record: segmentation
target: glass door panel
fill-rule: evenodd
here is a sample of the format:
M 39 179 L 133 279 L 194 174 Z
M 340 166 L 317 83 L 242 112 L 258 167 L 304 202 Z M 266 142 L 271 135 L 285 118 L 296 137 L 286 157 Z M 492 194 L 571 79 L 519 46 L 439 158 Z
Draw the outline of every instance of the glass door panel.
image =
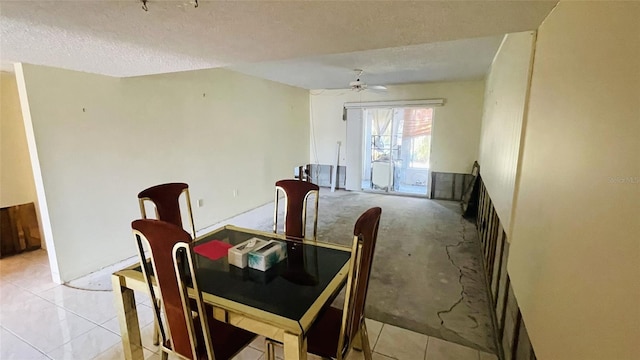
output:
M 393 192 L 426 196 L 431 142 L 431 133 L 433 113 L 433 108 L 377 108 L 373 109 L 364 109 L 364 139 L 362 189 L 367 190 L 385 192 Z

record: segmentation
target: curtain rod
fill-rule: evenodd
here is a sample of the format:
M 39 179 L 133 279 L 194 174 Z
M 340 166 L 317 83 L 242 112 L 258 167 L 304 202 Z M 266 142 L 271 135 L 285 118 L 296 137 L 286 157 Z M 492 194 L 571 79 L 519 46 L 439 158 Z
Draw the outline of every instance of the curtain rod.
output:
M 348 102 L 344 103 L 344 109 L 355 108 L 369 108 L 392 107 L 424 107 L 443 106 L 445 103 L 445 99 L 427 99 L 423 100 L 410 100 L 388 101 L 359 102 Z

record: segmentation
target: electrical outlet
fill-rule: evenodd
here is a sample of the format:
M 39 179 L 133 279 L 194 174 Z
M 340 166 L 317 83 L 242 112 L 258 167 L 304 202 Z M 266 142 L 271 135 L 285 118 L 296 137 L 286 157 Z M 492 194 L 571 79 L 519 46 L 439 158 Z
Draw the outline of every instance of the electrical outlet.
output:
M 233 195 L 234 199 L 236 197 L 238 197 L 238 191 L 239 190 L 235 189 L 233 191 Z
M 197 206 L 199 207 L 203 207 L 204 203 L 204 199 L 198 199 L 197 202 Z

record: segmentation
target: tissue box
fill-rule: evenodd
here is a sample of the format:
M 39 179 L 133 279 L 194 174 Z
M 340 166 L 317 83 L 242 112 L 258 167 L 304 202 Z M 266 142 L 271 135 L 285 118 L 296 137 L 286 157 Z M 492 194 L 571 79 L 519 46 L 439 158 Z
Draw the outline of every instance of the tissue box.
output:
M 265 271 L 286 258 L 287 256 L 286 244 L 280 241 L 272 240 L 266 244 L 259 248 L 255 249 L 248 254 L 248 266 L 253 269 Z
M 267 244 L 267 241 L 259 239 L 254 237 L 233 247 L 228 249 L 228 260 L 229 264 L 233 265 L 240 268 L 245 268 L 248 263 L 248 254 L 252 251 L 257 249 Z M 251 247 L 246 246 L 251 240 L 255 240 L 255 245 Z

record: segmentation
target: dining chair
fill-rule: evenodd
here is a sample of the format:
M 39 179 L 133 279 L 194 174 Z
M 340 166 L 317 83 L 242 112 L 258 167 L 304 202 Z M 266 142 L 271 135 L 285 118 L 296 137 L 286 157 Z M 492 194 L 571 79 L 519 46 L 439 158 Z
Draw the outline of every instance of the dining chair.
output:
M 169 222 L 178 226 L 183 227 L 182 216 L 179 200 L 180 196 L 184 193 L 187 207 L 186 215 L 188 215 L 191 235 L 195 238 L 196 234 L 192 211 L 188 184 L 184 183 L 167 183 L 153 186 L 141 191 L 138 195 L 139 205 L 142 218 L 146 219 L 148 218 L 145 207 L 145 202 L 149 201 L 154 204 L 156 219 Z
M 351 260 L 347 279 L 345 297 L 343 309 L 329 307 L 323 311 L 307 333 L 307 351 L 320 357 L 341 360 L 345 359 L 354 345 L 362 348 L 365 360 L 372 360 L 372 355 L 365 321 L 364 310 L 380 218 L 382 211 L 380 207 L 374 207 L 363 213 L 358 219 L 354 227 L 354 235 L 351 253 Z M 275 346 L 280 344 L 273 340 L 267 339 L 267 360 L 275 360 Z
M 155 218 L 159 220 L 166 221 L 182 228 L 183 226 L 179 198 L 184 192 L 187 205 L 187 213 L 190 223 L 190 229 L 192 238 L 196 238 L 196 233 L 193 218 L 188 184 L 184 183 L 166 183 L 150 187 L 138 193 L 139 206 L 142 218 L 148 219 L 145 206 L 145 202 L 149 201 L 154 205 L 155 213 Z M 156 323 L 155 329 L 153 335 L 153 344 L 158 346 L 159 342 L 158 324 Z
M 229 360 L 254 339 L 256 335 L 213 318 L 211 308 L 206 308 L 199 287 L 193 261 L 193 247 L 190 234 L 174 224 L 154 219 L 142 219 L 133 221 L 131 226 L 136 239 L 142 269 L 152 300 L 154 315 L 157 322 L 162 340 L 160 347 L 162 359 L 166 360 L 170 354 L 177 355 L 182 358 L 188 359 Z M 191 285 L 196 298 L 190 299 L 187 290 L 187 284 Z M 161 303 L 164 311 L 166 322 L 161 321 L 161 309 L 158 303 Z M 145 244 L 150 251 L 150 263 L 145 254 Z M 151 281 L 154 276 L 157 286 L 157 293 Z M 158 298 L 162 299 L 161 302 L 154 301 Z
M 278 226 L 278 216 L 279 198 L 280 192 L 284 193 L 284 232 L 286 236 L 298 238 L 302 239 L 305 238 L 308 203 L 309 197 L 314 195 L 313 241 L 317 239 L 317 222 L 319 190 L 318 185 L 304 181 L 292 179 L 280 180 L 275 183 L 275 203 L 273 227 L 273 232 L 277 234 Z

